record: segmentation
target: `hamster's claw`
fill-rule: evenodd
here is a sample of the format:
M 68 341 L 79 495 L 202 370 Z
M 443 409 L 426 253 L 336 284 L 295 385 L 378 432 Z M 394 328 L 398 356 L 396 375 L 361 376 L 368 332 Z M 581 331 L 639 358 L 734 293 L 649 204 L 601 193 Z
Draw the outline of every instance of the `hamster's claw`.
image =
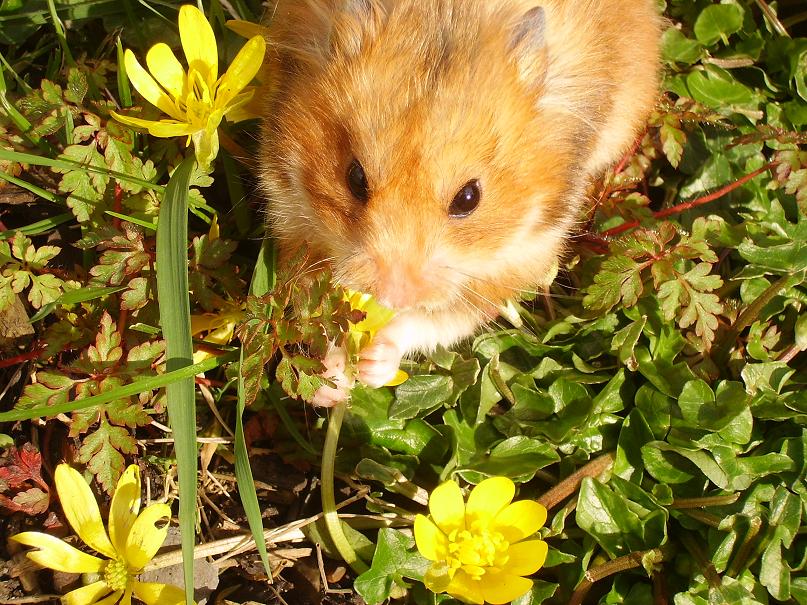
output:
M 323 362 L 326 368 L 322 375 L 332 381 L 337 387 L 323 386 L 318 389 L 311 401 L 312 405 L 320 407 L 332 407 L 346 400 L 353 385 L 353 381 L 345 374 L 346 364 L 346 354 L 343 348 L 339 347 L 333 347 L 326 356 Z
M 393 343 L 381 338 L 377 338 L 370 345 L 361 350 L 358 365 L 358 377 L 360 382 L 372 388 L 378 388 L 392 381 L 398 372 L 402 357 L 400 349 Z

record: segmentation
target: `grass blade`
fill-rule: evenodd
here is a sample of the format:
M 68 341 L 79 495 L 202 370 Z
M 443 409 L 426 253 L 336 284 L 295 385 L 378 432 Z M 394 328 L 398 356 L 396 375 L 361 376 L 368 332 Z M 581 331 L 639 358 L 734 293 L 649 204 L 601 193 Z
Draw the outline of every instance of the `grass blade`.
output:
M 160 316 L 166 347 L 168 372 L 193 365 L 188 278 L 187 234 L 188 230 L 188 193 L 194 158 L 190 156 L 182 162 L 171 177 L 160 208 L 156 248 L 157 282 Z M 191 605 L 193 601 L 194 581 L 193 577 L 196 511 L 197 465 L 195 387 L 193 377 L 167 384 L 166 391 L 169 417 L 175 442 L 180 497 L 179 512 L 186 604 Z
M 262 520 L 261 509 L 259 504 L 249 461 L 249 456 L 244 434 L 243 413 L 245 409 L 244 390 L 244 380 L 241 371 L 244 359 L 243 346 L 240 351 L 240 358 L 238 382 L 238 397 L 235 421 L 235 442 L 234 446 L 235 462 L 235 472 L 239 488 L 239 493 L 244 511 L 258 551 L 270 582 L 272 578 L 265 541 L 263 537 L 264 530 Z M 274 249 L 271 240 L 265 240 L 261 249 L 251 285 L 251 294 L 258 296 L 265 294 L 274 286 Z
M 43 319 L 52 313 L 57 307 L 65 305 L 81 303 L 103 297 L 126 289 L 126 286 L 117 286 L 115 287 L 85 287 L 75 290 L 69 291 L 63 294 L 56 300 L 50 303 L 44 304 L 35 315 L 29 319 L 32 324 Z
M 236 352 L 230 352 L 218 356 L 209 358 L 192 366 L 188 366 L 166 373 L 139 379 L 129 384 L 86 398 L 69 401 L 59 404 L 26 408 L 18 408 L 8 412 L 0 413 L 0 423 L 28 420 L 35 418 L 53 417 L 63 413 L 65 414 L 99 405 L 148 391 L 164 387 L 180 380 L 192 378 L 198 374 L 237 360 L 238 356 Z
M 18 232 L 29 236 L 38 235 L 49 231 L 63 224 L 71 221 L 75 219 L 72 213 L 64 213 L 17 228 L 11 229 L 0 233 L 0 241 L 11 239 Z
M 94 173 L 107 175 L 117 180 L 135 184 L 148 189 L 163 193 L 165 188 L 152 182 L 119 172 L 97 167 L 63 159 L 54 159 L 31 154 L 22 153 L 0 148 L 0 159 L 25 164 L 51 167 L 67 171 L 79 169 Z
M 157 228 L 156 223 L 154 223 L 138 219 L 134 217 L 124 214 L 108 210 L 104 213 L 127 222 L 138 225 L 142 227 L 151 231 L 155 231 Z
M 124 52 L 120 37 L 116 39 L 116 53 L 118 66 L 117 73 L 117 83 L 121 106 L 125 108 L 131 107 L 133 103 L 131 89 L 124 61 Z

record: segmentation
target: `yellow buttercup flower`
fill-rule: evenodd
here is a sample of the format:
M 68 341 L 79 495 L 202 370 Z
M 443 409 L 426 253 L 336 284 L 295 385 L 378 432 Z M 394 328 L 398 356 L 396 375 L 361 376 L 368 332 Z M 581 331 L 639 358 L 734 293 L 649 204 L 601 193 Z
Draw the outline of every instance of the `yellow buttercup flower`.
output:
M 196 314 L 191 315 L 191 335 L 197 337 L 204 334 L 203 341 L 219 345 L 228 344 L 233 338 L 236 327 L 243 321 L 244 315 L 243 305 L 227 301 L 223 301 L 222 309 L 214 313 Z M 196 350 L 193 354 L 193 362 L 198 363 L 212 356 L 210 352 L 202 350 Z
M 346 346 L 349 357 L 354 357 L 365 347 L 370 344 L 378 331 L 389 323 L 395 317 L 395 312 L 377 302 L 372 295 L 357 291 L 345 290 L 345 299 L 349 302 L 352 309 L 365 312 L 365 318 L 356 324 L 350 323 Z M 394 378 L 384 386 L 397 386 L 408 379 L 408 374 L 402 370 L 398 370 Z
M 497 605 L 507 603 L 531 590 L 532 582 L 524 577 L 533 574 L 544 564 L 548 550 L 547 543 L 539 539 L 529 539 L 546 521 L 546 509 L 539 503 L 529 500 L 512 501 L 516 490 L 513 482 L 505 477 L 492 477 L 481 482 L 471 492 L 465 505 L 459 485 L 452 481 L 444 482 L 431 493 L 428 504 L 430 516 L 417 515 L 413 526 L 418 551 L 432 563 L 424 578 L 425 587 L 436 593 L 447 593 L 463 602 L 475 604 L 489 603 Z
M 264 59 L 266 44 L 263 36 L 257 35 L 249 39 L 239 52 L 225 73 L 218 78 L 218 50 L 213 30 L 202 12 L 192 5 L 183 5 L 179 12 L 179 28 L 181 43 L 188 65 L 187 73 L 170 48 L 165 43 L 158 43 L 147 52 L 146 61 L 150 74 L 140 64 L 130 49 L 126 50 L 124 60 L 129 79 L 144 98 L 171 118 L 154 121 L 111 113 L 117 120 L 128 125 L 145 129 L 151 134 L 158 137 L 188 136 L 188 142 L 193 141 L 197 162 L 206 170 L 218 153 L 219 142 L 217 129 L 225 115 L 229 121 L 236 122 L 253 117 L 244 107 L 253 97 L 256 88 L 248 86 L 257 73 Z
M 170 505 L 162 503 L 152 504 L 140 512 L 141 485 L 138 466 L 130 465 L 120 478 L 111 501 L 108 526 L 109 534 L 104 528 L 100 511 L 90 488 L 80 473 L 66 464 L 60 464 L 55 471 L 56 488 L 66 518 L 77 535 L 103 558 L 88 554 L 51 535 L 38 532 L 26 532 L 15 535 L 12 539 L 22 544 L 40 549 L 26 553 L 29 558 L 44 567 L 63 572 L 85 574 L 94 580 L 82 587 L 68 593 L 61 598 L 63 605 L 130 605 L 133 596 L 148 605 L 179 605 L 185 602 L 184 591 L 176 586 L 141 582 L 134 579 L 154 556 L 165 540 L 171 515 Z

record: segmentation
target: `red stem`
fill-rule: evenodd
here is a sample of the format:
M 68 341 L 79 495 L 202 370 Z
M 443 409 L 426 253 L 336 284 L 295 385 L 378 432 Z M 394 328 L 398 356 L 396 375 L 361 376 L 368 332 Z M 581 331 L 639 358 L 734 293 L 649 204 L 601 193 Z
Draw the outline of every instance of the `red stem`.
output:
M 647 128 L 645 128 L 636 139 L 630 149 L 622 158 L 614 170 L 614 175 L 620 174 L 625 168 L 630 160 L 637 152 L 647 132 Z
M 31 351 L 13 357 L 0 360 L 0 368 L 13 366 L 36 358 L 44 349 L 44 347 L 37 347 Z
M 120 213 L 122 212 L 122 206 L 123 190 L 119 183 L 117 182 L 115 183 L 114 194 L 113 211 Z M 112 223 L 114 228 L 119 230 L 121 221 L 118 217 L 113 217 Z
M 660 219 L 665 217 L 683 212 L 699 206 L 707 204 L 724 196 L 730 192 L 742 186 L 754 178 L 767 171 L 779 162 L 770 162 L 764 166 L 708 195 L 661 210 L 653 213 L 654 218 Z M 610 237 L 640 226 L 640 221 L 630 221 L 607 230 L 600 234 L 604 237 Z

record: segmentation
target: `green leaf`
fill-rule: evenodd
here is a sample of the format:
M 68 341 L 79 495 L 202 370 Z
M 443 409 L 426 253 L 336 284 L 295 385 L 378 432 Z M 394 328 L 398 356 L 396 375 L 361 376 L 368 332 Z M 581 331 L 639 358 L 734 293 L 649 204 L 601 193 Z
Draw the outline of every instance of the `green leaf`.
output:
M 469 479 L 473 476 L 466 471 L 474 471 L 478 476 L 507 476 L 515 482 L 525 482 L 531 480 L 537 471 L 559 461 L 560 457 L 550 445 L 536 439 L 531 439 L 524 436 L 516 436 L 501 442 L 492 449 L 489 454 L 470 464 L 462 472 L 463 476 Z
M 610 309 L 621 302 L 624 307 L 631 307 L 636 303 L 643 290 L 643 286 L 640 273 L 642 266 L 634 260 L 626 256 L 616 255 L 608 258 L 604 261 L 601 269 L 594 279 L 594 283 L 590 288 L 583 302 L 585 307 L 602 311 Z
M 728 72 L 714 66 L 708 66 L 702 71 L 694 71 L 686 77 L 686 84 L 693 98 L 709 107 L 713 108 L 722 113 L 730 113 L 741 109 L 748 110 L 756 110 L 763 98 L 752 89 L 739 82 Z
M 158 297 L 161 323 L 166 344 L 167 366 L 168 372 L 183 369 L 193 364 L 193 356 L 188 295 L 187 217 L 189 184 L 194 161 L 192 157 L 184 160 L 172 175 L 161 206 L 157 234 L 157 252 L 156 257 Z M 166 389 L 169 417 L 173 431 L 178 470 L 180 500 L 179 517 L 181 533 L 185 587 L 193 586 L 193 562 L 195 538 L 197 474 L 196 418 L 195 409 L 194 381 L 191 377 L 168 384 Z M 193 604 L 193 590 L 186 590 L 186 605 Z
M 377 545 L 370 569 L 358 576 L 354 583 L 354 588 L 369 605 L 374 605 L 382 603 L 391 597 L 396 587 L 407 587 L 402 578 L 406 577 L 421 580 L 429 565 L 429 561 L 416 552 L 411 552 L 414 545 L 414 539 L 396 530 L 386 528 L 379 530 Z
M 661 40 L 662 48 L 662 57 L 666 63 L 680 63 L 686 65 L 691 65 L 699 60 L 703 53 L 703 47 L 698 41 L 688 38 L 680 31 L 674 27 L 669 27 L 663 32 Z
M 717 4 L 704 7 L 694 24 L 694 32 L 698 40 L 703 44 L 709 46 L 720 40 L 728 44 L 728 36 L 740 30 L 743 24 L 744 12 L 740 6 L 735 4 Z
M 29 293 L 28 298 L 34 308 L 38 309 L 47 304 L 54 302 L 61 296 L 65 283 L 60 279 L 54 275 L 48 273 L 31 277 L 31 289 Z
M 653 441 L 654 437 L 650 427 L 639 409 L 633 409 L 625 420 L 620 431 L 613 469 L 613 473 L 627 480 L 632 480 L 638 483 L 643 475 L 644 466 L 641 456 L 641 448 L 643 444 Z
M 406 420 L 417 417 L 421 414 L 435 409 L 441 406 L 444 402 L 448 401 L 454 390 L 454 385 L 451 377 L 443 375 L 417 375 L 411 377 L 395 389 L 395 400 L 389 408 L 389 418 Z
M 533 587 L 527 593 L 513 601 L 511 605 L 540 605 L 555 595 L 560 585 L 556 583 L 549 582 L 542 580 L 533 580 Z
M 111 494 L 114 490 L 118 480 L 123 472 L 125 461 L 121 452 L 134 455 L 137 451 L 135 440 L 126 429 L 109 424 L 106 420 L 102 419 L 100 425 L 96 430 L 84 437 L 82 446 L 79 451 L 79 461 L 87 466 L 107 492 Z
M 581 484 L 576 511 L 576 520 L 579 526 L 593 537 L 612 558 L 626 555 L 633 551 L 658 547 L 666 541 L 666 511 L 647 496 L 642 504 L 631 501 L 608 486 L 587 476 Z M 625 483 L 617 477 L 611 481 Z
M 663 152 L 672 166 L 677 168 L 680 163 L 687 138 L 686 134 L 682 128 L 679 118 L 673 114 L 667 114 L 664 117 L 659 133 Z
M 67 79 L 67 88 L 64 95 L 65 100 L 77 105 L 81 104 L 88 91 L 88 83 L 86 75 L 80 69 L 73 67 L 68 70 Z
M 754 265 L 775 273 L 793 273 L 807 270 L 807 221 L 803 221 L 792 230 L 792 235 L 786 243 L 768 242 L 763 245 L 758 245 L 749 241 L 745 241 L 738 247 L 738 251 L 741 256 Z
M 735 382 L 723 381 L 718 384 L 717 396 L 704 380 L 697 379 L 689 382 L 685 385 L 679 397 L 678 403 L 681 410 L 684 425 L 699 430 L 720 431 L 734 422 L 739 415 L 747 409 L 748 403 L 748 397 L 741 383 Z

